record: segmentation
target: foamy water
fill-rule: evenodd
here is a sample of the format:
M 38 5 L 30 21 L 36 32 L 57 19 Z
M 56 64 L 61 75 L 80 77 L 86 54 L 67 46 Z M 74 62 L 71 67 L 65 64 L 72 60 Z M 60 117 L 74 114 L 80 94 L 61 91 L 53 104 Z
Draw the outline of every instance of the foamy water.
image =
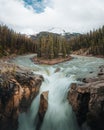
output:
M 70 88 L 70 84 L 74 82 L 77 82 L 77 79 L 80 78 L 88 76 L 96 75 L 95 71 L 97 71 L 99 66 L 104 64 L 104 60 L 99 58 L 100 59 L 96 58 L 75 56 L 76 57 L 72 60 L 68 62 L 63 63 L 51 66 L 41 65 L 35 65 L 35 64 L 31 62 L 29 58 L 33 56 L 34 55 L 27 55 L 29 56 L 25 56 L 17 57 L 14 61 L 15 63 L 21 66 L 23 66 L 29 68 L 35 73 L 43 75 L 44 79 L 45 79 L 40 89 L 39 95 L 34 99 L 28 112 L 29 113 L 24 113 L 20 114 L 19 119 L 19 126 L 18 130 L 37 130 L 37 122 L 38 112 L 40 100 L 40 94 L 45 91 L 49 91 L 48 98 L 48 108 L 46 113 L 42 124 L 40 130 L 79 130 L 75 116 L 69 103 L 67 99 L 67 95 Z M 56 68 L 60 68 L 60 71 L 56 73 L 54 73 L 56 69 Z

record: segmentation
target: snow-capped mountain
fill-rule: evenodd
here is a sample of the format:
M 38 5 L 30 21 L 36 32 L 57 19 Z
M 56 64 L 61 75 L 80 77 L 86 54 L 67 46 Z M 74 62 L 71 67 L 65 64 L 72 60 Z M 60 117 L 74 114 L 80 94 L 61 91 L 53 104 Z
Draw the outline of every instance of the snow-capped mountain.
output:
M 65 29 L 64 29 L 57 27 L 53 27 L 46 30 L 49 32 L 55 33 L 62 34 L 66 33 Z
M 58 27 L 53 27 L 49 28 L 49 27 L 42 30 L 44 31 L 40 31 L 39 33 L 36 33 L 32 35 L 28 35 L 28 37 L 30 37 L 34 40 L 41 36 L 46 36 L 51 33 L 51 34 L 56 35 L 63 36 L 68 40 L 73 37 L 80 35 L 80 33 L 75 33 L 77 32 L 69 33 L 71 32 L 67 29 L 63 29 Z

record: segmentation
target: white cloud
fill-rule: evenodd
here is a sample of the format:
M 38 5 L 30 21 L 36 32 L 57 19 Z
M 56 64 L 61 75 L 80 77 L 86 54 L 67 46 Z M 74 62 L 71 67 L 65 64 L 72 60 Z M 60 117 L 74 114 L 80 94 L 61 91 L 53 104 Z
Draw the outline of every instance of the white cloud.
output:
M 22 0 L 0 0 L 0 21 L 6 24 L 10 27 L 19 32 L 26 33 L 33 33 L 41 31 L 48 30 L 49 28 L 56 27 L 64 29 L 67 31 L 72 32 L 85 32 L 91 30 L 89 29 L 97 28 L 102 25 L 104 24 L 104 1 L 102 0 L 86 0 L 88 1 L 80 0 L 49 0 L 49 7 L 48 4 L 43 13 L 38 14 L 31 8 L 26 8 L 23 3 Z M 47 0 L 45 0 L 46 2 L 47 4 Z

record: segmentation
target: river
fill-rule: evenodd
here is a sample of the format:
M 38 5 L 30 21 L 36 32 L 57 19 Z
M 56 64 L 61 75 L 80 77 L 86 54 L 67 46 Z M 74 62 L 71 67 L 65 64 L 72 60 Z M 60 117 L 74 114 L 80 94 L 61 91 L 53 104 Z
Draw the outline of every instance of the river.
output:
M 91 77 L 96 75 L 98 70 L 99 70 L 99 66 L 104 65 L 104 60 L 100 58 L 91 57 L 77 56 L 73 56 L 74 58 L 70 61 L 69 61 L 55 65 L 50 65 L 52 66 L 46 65 L 38 65 L 33 63 L 33 62 L 29 59 L 35 55 L 27 55 L 25 56 L 19 56 L 13 60 L 14 63 L 22 67 L 25 67 L 32 70 L 33 72 L 34 73 L 43 75 L 44 79 L 44 81 L 41 86 L 40 91 L 38 95 L 33 101 L 28 112 L 29 113 L 21 113 L 19 116 L 19 125 L 18 130 L 37 130 L 37 115 L 39 106 L 40 98 L 40 94 L 45 91 L 49 91 L 48 100 L 48 108 L 46 113 L 41 127 L 40 130 L 80 130 L 77 123 L 76 118 L 70 104 L 69 103 L 67 99 L 67 94 L 70 88 L 70 84 L 73 83 L 77 82 L 81 83 L 81 79 L 85 77 Z M 56 73 L 55 72 L 55 71 L 58 67 L 60 71 Z

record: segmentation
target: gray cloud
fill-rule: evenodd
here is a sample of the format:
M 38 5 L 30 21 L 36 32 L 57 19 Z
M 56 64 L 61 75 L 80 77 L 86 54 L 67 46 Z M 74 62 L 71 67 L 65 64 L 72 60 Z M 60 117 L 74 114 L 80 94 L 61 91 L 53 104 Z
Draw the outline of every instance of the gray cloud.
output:
M 67 31 L 72 32 L 86 32 L 90 30 L 91 29 L 97 28 L 103 25 L 104 23 L 104 1 L 102 0 L 86 0 L 88 1 L 80 0 L 50 0 L 49 4 L 50 5 L 46 7 L 43 13 L 38 14 L 31 8 L 25 8 L 24 3 L 22 0 L 0 0 L 0 21 L 19 32 L 26 33 L 35 33 L 43 30 L 48 30 L 49 28 L 56 27 L 61 28 Z

